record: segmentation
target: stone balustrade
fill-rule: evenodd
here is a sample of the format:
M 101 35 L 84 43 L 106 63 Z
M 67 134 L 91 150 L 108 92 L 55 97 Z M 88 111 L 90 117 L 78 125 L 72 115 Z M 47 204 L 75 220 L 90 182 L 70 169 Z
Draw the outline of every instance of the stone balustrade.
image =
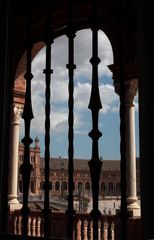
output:
M 120 240 L 120 217 L 113 215 L 102 215 L 99 222 L 99 230 L 98 228 L 99 235 L 98 240 Z M 75 218 L 74 235 L 74 240 L 93 240 L 93 230 L 92 221 L 89 214 L 82 214 L 77 213 Z M 65 213 L 59 212 L 52 212 L 50 216 L 51 227 L 50 230 L 51 238 L 55 239 L 56 238 L 66 240 L 67 238 L 67 217 Z M 30 213 L 28 221 L 28 235 L 31 236 L 43 237 L 44 235 L 43 228 L 44 230 L 43 223 L 43 214 L 39 211 L 34 211 Z M 9 233 L 14 234 L 21 235 L 21 229 L 22 219 L 20 211 L 16 211 L 9 214 L 9 230 L 8 228 Z M 128 230 L 129 238 L 127 239 L 134 240 L 141 240 L 141 230 L 140 225 L 141 223 L 140 218 L 131 218 L 128 222 L 128 226 L 129 232 Z

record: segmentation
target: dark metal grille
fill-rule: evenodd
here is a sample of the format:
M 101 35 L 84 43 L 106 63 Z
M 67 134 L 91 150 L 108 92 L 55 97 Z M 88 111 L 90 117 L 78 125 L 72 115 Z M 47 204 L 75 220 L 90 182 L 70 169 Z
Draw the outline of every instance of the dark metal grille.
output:
M 98 128 L 98 123 L 99 111 L 102 107 L 100 97 L 99 91 L 98 74 L 98 65 L 100 62 L 100 60 L 98 56 L 98 31 L 97 20 L 96 16 L 97 6 L 95 1 L 93 1 L 93 6 L 92 4 L 93 9 L 92 16 L 92 28 L 91 26 L 92 34 L 92 59 L 91 57 L 90 62 L 92 65 L 92 85 L 90 101 L 88 106 L 92 113 L 92 129 L 89 135 L 91 137 L 92 141 L 92 157 L 90 161 L 89 160 L 89 165 L 91 176 L 92 186 L 92 190 L 93 208 L 91 212 L 91 216 L 93 221 L 93 239 L 96 240 L 98 239 L 98 222 L 101 215 L 101 214 L 98 207 L 99 185 L 100 174 L 102 165 L 102 162 L 100 161 L 99 154 L 98 141 L 102 134 L 101 133 Z
M 117 2 L 117 20 L 119 28 L 117 29 L 119 30 L 118 35 L 118 47 L 120 59 L 119 65 L 120 67 L 119 71 L 120 87 L 120 94 L 119 92 L 120 98 L 120 112 L 119 110 L 120 118 L 120 149 L 121 159 L 120 163 L 121 179 L 121 236 L 120 240 L 124 239 L 127 240 L 128 236 L 127 231 L 127 222 L 128 218 L 127 207 L 127 194 L 126 196 L 127 191 L 126 172 L 126 118 L 125 120 L 126 112 L 125 91 L 125 76 L 124 57 L 124 53 L 123 49 L 124 43 L 123 31 L 124 31 L 123 25 L 124 17 L 124 8 L 123 1 L 119 0 Z
M 53 71 L 51 68 L 51 45 L 53 42 L 53 37 L 49 29 L 50 29 L 51 15 L 50 10 L 50 1 L 47 1 L 47 19 L 46 26 L 45 39 L 44 41 L 46 45 L 46 66 L 44 70 L 46 87 L 45 92 L 45 177 L 44 192 L 45 196 L 44 201 L 44 237 L 48 237 L 50 236 L 50 232 L 49 223 L 50 225 L 49 218 L 50 214 L 49 197 L 49 193 L 50 185 L 49 181 L 50 169 L 50 123 L 50 91 L 51 73 L 52 75 Z
M 92 30 L 92 56 L 90 60 L 92 67 L 92 83 L 90 100 L 88 108 L 91 110 L 92 116 L 92 129 L 89 134 L 89 135 L 92 140 L 92 155 L 89 164 L 92 186 L 92 192 L 93 208 L 90 214 L 93 221 L 93 239 L 98 240 L 99 219 L 101 215 L 98 204 L 99 190 L 99 183 L 102 164 L 99 155 L 99 139 L 102 135 L 98 128 L 99 112 L 102 107 L 99 90 L 98 67 L 100 60 L 98 56 L 98 32 L 99 28 L 97 14 L 97 2 L 92 0 L 91 32 Z M 69 0 L 69 20 L 66 34 L 68 38 L 68 63 L 66 66 L 68 70 L 69 83 L 68 88 L 69 97 L 68 102 L 68 156 L 69 160 L 68 165 L 68 209 L 66 213 L 68 217 L 68 239 L 71 240 L 74 238 L 74 220 L 75 214 L 73 202 L 74 180 L 73 182 L 74 165 L 73 161 L 74 157 L 74 70 L 76 67 L 74 63 L 74 45 L 75 31 L 73 19 L 73 2 Z M 53 72 L 51 68 L 51 45 L 53 42 L 53 32 L 50 31 L 51 25 L 51 10 L 50 1 L 47 1 L 47 16 L 44 42 L 46 46 L 46 65 L 44 70 L 46 87 L 45 92 L 45 177 L 44 192 L 45 196 L 44 201 L 44 207 L 43 211 L 44 215 L 44 237 L 47 238 L 50 236 L 50 217 L 49 194 L 50 185 L 49 181 L 50 173 L 50 101 L 50 91 L 51 75 Z M 30 132 L 30 123 L 33 116 L 31 102 L 31 81 L 32 77 L 31 70 L 31 52 L 32 48 L 31 29 L 31 17 L 28 13 L 27 34 L 27 70 L 25 75 L 26 83 L 26 95 L 23 116 L 22 116 L 25 121 L 25 136 L 22 141 L 25 147 L 24 161 L 22 166 L 23 184 L 23 206 L 22 210 L 23 216 L 23 234 L 27 236 L 27 230 L 29 210 L 28 205 L 28 194 L 31 166 L 29 156 L 30 155 L 29 146 L 32 142 L 29 134 Z M 120 77 L 122 83 L 120 86 L 120 99 L 121 103 L 120 108 L 121 126 L 120 124 L 121 142 L 121 171 L 125 169 L 125 141 L 124 137 L 125 133 L 125 122 L 123 117 L 125 114 L 124 86 L 123 81 L 124 74 L 123 69 L 121 66 Z M 123 195 L 122 196 L 122 202 L 121 209 L 125 209 L 125 198 L 126 200 L 125 191 L 126 184 L 125 181 L 121 187 Z M 123 222 L 123 229 L 122 236 L 124 236 L 125 226 Z M 126 214 L 121 217 L 124 221 L 126 218 Z
M 32 143 L 32 139 L 30 137 L 30 129 L 31 121 L 33 118 L 32 106 L 31 101 L 31 81 L 33 77 L 32 73 L 31 72 L 31 66 L 32 56 L 31 58 L 32 50 L 31 27 L 31 11 L 30 4 L 28 4 L 27 9 L 27 64 L 26 73 L 24 76 L 26 80 L 26 91 L 24 108 L 22 118 L 24 119 L 25 125 L 25 135 L 23 139 L 22 138 L 22 142 L 24 145 L 24 160 L 22 165 L 21 166 L 21 170 L 23 181 L 23 205 L 21 210 L 22 214 L 22 233 L 23 235 L 27 235 L 28 218 L 29 212 L 30 211 L 28 205 L 28 196 L 29 188 L 30 176 L 32 168 L 32 166 L 30 163 L 30 144 Z
M 74 165 L 73 161 L 74 155 L 74 95 L 73 97 L 74 91 L 74 70 L 76 67 L 74 63 L 74 44 L 75 32 L 73 26 L 73 5 L 72 1 L 69 1 L 69 23 L 67 31 L 68 43 L 68 64 L 67 64 L 69 79 L 69 84 L 68 88 L 69 92 L 68 106 L 69 110 L 68 119 L 68 128 L 69 126 L 68 133 L 68 156 L 69 160 L 68 165 L 68 208 L 67 212 L 68 216 L 68 239 L 71 240 L 73 239 L 74 219 L 75 212 L 74 210 L 73 201 L 73 197 L 74 183 L 73 179 Z

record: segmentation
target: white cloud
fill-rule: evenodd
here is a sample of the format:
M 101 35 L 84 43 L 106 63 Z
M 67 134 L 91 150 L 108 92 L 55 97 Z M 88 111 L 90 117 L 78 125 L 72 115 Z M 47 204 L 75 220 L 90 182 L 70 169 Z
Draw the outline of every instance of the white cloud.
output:
M 88 108 L 89 101 L 90 97 L 90 92 L 91 88 L 90 83 L 81 83 L 79 81 L 75 87 L 74 93 L 75 105 L 75 106 L 77 110 L 84 110 Z
M 68 95 L 68 70 L 65 65 L 68 64 L 68 40 L 65 35 L 61 37 L 56 39 L 52 45 L 51 68 L 53 68 L 53 73 L 51 76 L 51 129 L 58 133 L 62 131 L 67 128 L 68 111 L 67 107 Z M 88 106 L 90 97 L 91 87 L 91 83 L 92 67 L 89 61 L 92 55 L 92 36 L 90 30 L 86 30 L 82 31 L 79 31 L 75 39 L 75 63 L 77 67 L 75 71 L 74 103 L 75 109 L 75 114 L 74 118 L 75 128 L 76 133 L 84 132 L 80 129 L 84 124 L 84 112 L 85 110 L 89 111 Z M 45 115 L 44 111 L 45 97 L 44 98 L 45 90 L 45 75 L 43 74 L 43 70 L 45 67 L 45 48 L 43 48 L 38 54 L 33 61 L 32 69 L 34 76 L 32 83 L 32 100 L 34 111 L 35 119 L 32 120 L 32 127 L 34 132 L 44 132 L 44 127 Z M 112 51 L 109 41 L 106 36 L 103 32 L 99 32 L 99 57 L 101 58 L 101 62 L 99 65 L 99 78 L 105 75 L 108 76 L 112 76 L 107 66 L 108 64 L 112 64 L 113 60 Z M 115 111 L 116 107 L 114 104 L 118 98 L 115 93 L 113 86 L 105 84 L 100 83 L 100 94 L 102 102 L 103 108 L 101 111 L 103 113 L 107 113 L 110 111 Z
M 92 71 L 92 66 L 89 61 L 92 56 L 92 35 L 91 30 L 81 30 L 77 35 L 75 39 L 75 62 L 77 65 L 76 78 L 78 79 L 85 77 L 88 79 L 91 79 Z M 98 67 L 99 69 L 99 76 L 101 77 L 102 75 L 111 76 L 111 73 L 107 66 L 108 65 L 113 63 L 112 49 L 109 41 L 106 35 L 101 31 L 99 31 L 98 38 L 99 43 L 98 48 L 98 57 L 99 57 L 101 61 Z
M 103 113 L 114 112 L 115 108 L 115 105 L 116 107 L 118 100 L 119 102 L 119 98 L 118 96 L 115 92 L 114 87 L 108 84 L 102 84 L 100 87 L 100 95 L 103 108 L 101 111 Z
M 114 104 L 118 102 L 119 98 L 117 94 L 115 93 L 114 88 L 114 87 L 108 84 L 101 84 L 99 88 L 100 92 L 100 96 L 103 108 L 101 111 L 101 113 L 106 113 L 115 111 L 115 109 Z M 89 83 L 82 83 L 78 82 L 75 89 L 75 99 L 76 109 L 81 111 L 85 111 L 87 108 L 89 103 L 91 90 L 91 84 Z

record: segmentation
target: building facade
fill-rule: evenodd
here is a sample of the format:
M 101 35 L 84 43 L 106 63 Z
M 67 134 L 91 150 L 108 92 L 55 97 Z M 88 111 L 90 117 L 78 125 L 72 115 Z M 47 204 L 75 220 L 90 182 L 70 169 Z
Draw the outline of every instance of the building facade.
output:
M 102 170 L 101 172 L 99 190 L 99 194 L 100 198 L 111 196 L 118 197 L 120 196 L 120 160 L 103 160 Z M 50 158 L 50 196 L 58 196 L 67 197 L 68 192 L 68 159 L 60 157 Z M 35 146 L 30 148 L 30 161 L 32 165 L 32 170 L 31 174 L 29 190 L 29 194 L 38 196 L 44 194 L 44 159 L 40 155 L 40 150 L 39 139 L 35 137 L 34 143 L 35 141 Z M 89 167 L 88 163 L 89 159 L 74 159 L 74 195 L 82 194 L 82 196 L 90 197 L 92 192 L 91 191 L 91 181 Z M 19 143 L 19 160 L 18 164 L 19 168 L 18 185 L 18 195 L 22 194 L 22 177 L 21 173 L 20 168 L 23 162 L 24 152 L 24 148 L 22 143 Z M 137 194 L 139 198 L 140 193 L 139 184 L 140 186 L 139 179 L 139 160 L 137 160 L 137 173 L 136 171 L 137 179 Z

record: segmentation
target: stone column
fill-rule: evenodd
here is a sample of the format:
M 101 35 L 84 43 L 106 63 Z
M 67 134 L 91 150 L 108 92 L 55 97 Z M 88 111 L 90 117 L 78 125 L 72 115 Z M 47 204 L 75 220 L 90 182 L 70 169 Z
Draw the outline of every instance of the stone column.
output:
M 11 209 L 15 209 L 18 208 L 19 203 L 17 199 L 17 195 L 18 179 L 18 153 L 19 137 L 19 133 L 20 117 L 22 112 L 22 108 L 20 105 L 14 104 L 13 104 L 11 108 L 11 115 L 10 120 L 11 118 L 10 129 L 10 140 L 9 157 L 10 155 L 9 164 L 9 170 L 8 189 L 8 203 Z
M 125 94 L 126 114 L 126 120 L 125 118 L 126 124 L 126 162 L 127 192 L 127 209 L 131 216 L 140 215 L 140 208 L 137 202 L 138 200 L 137 196 L 136 183 L 136 153 L 135 134 L 135 130 L 134 109 L 134 103 L 133 105 L 134 98 L 137 92 L 137 79 L 134 79 L 129 81 L 125 81 Z M 119 95 L 119 83 L 118 83 L 116 84 L 115 85 L 115 90 Z

